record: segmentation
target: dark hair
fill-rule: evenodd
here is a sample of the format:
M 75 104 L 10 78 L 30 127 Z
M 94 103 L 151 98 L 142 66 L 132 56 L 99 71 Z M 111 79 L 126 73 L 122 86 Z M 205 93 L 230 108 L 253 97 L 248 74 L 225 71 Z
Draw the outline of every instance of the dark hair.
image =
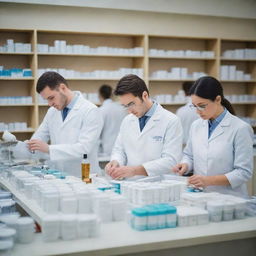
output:
M 182 86 L 182 87 L 184 91 L 186 96 L 189 96 L 190 94 L 190 89 L 194 83 L 190 81 L 187 81 L 183 83 Z
M 56 72 L 50 71 L 43 73 L 38 80 L 37 83 L 36 89 L 38 93 L 42 92 L 47 86 L 52 90 L 57 89 L 61 83 L 65 84 L 68 88 L 68 85 L 66 79 Z
M 138 98 L 142 99 L 142 95 L 145 90 L 148 94 L 149 96 L 149 92 L 147 87 L 144 81 L 139 77 L 135 75 L 131 74 L 129 74 L 120 79 L 118 83 L 117 84 L 114 94 L 118 96 L 130 93 L 134 95 L 136 97 L 140 97 Z
M 235 115 L 235 112 L 231 104 L 228 100 L 224 98 L 222 85 L 221 84 L 218 80 L 213 77 L 209 76 L 204 76 L 195 81 L 193 85 L 190 90 L 190 94 L 193 95 L 193 94 L 203 98 L 208 99 L 212 101 L 214 101 L 218 95 L 221 97 L 221 103 L 231 114 Z
M 106 84 L 104 84 L 99 88 L 99 92 L 100 96 L 104 99 L 108 99 L 111 98 L 112 94 L 112 87 Z

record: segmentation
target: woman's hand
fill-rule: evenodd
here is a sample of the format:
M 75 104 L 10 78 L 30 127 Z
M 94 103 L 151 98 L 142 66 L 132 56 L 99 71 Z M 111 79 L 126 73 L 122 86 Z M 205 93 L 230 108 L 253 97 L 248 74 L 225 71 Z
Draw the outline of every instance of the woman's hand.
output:
M 188 165 L 185 163 L 182 163 L 178 164 L 172 168 L 172 170 L 173 172 L 178 174 L 182 176 L 188 169 Z

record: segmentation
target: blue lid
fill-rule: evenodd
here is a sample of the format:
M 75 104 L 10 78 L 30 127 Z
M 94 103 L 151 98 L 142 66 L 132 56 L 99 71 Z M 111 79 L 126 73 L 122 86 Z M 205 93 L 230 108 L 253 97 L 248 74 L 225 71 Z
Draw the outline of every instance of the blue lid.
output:
M 149 205 L 144 207 L 147 209 L 148 213 L 149 216 L 153 216 L 161 214 L 159 212 L 159 211 L 158 207 L 155 205 Z
M 148 211 L 144 208 L 135 208 L 132 210 L 132 214 L 139 217 L 144 217 L 148 215 Z
M 171 205 L 167 205 L 166 208 L 166 213 L 169 214 L 175 214 L 177 212 L 177 208 L 176 207 Z

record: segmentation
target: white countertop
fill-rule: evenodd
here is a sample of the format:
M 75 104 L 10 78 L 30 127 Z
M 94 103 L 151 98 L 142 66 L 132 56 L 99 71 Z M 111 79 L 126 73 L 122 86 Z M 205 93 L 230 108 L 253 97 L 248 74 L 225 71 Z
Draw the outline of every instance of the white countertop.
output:
M 241 220 L 236 220 L 228 222 L 211 223 L 206 225 L 187 227 L 181 227 L 149 231 L 137 231 L 133 230 L 124 222 L 114 222 L 106 224 L 102 224 L 100 235 L 98 238 L 91 238 L 79 240 L 66 241 L 60 240 L 56 242 L 47 243 L 43 243 L 41 234 L 36 234 L 34 243 L 28 244 L 16 244 L 12 254 L 12 256 L 19 256 L 58 255 L 65 254 L 78 256 L 80 251 L 82 256 L 91 255 L 103 256 L 112 255 L 117 255 L 166 249 L 213 243 L 256 237 L 256 217 L 252 217 Z
M 117 222 L 105 223 L 101 225 L 101 229 L 99 237 L 67 241 L 60 240 L 55 242 L 46 243 L 42 241 L 42 234 L 36 234 L 34 242 L 30 244 L 16 244 L 11 255 L 16 256 L 62 255 L 60 254 L 77 255 L 95 255 L 100 256 L 117 255 L 174 248 L 228 241 L 256 237 L 256 217 L 247 217 L 246 219 L 214 223 L 210 223 L 206 225 L 186 227 L 181 227 L 148 231 L 136 231 L 130 228 L 126 222 Z M 37 205 L 34 201 L 28 199 L 17 191 L 6 181 L 0 178 L 0 183 L 5 188 L 12 192 L 21 206 L 40 224 L 42 218 L 45 214 Z

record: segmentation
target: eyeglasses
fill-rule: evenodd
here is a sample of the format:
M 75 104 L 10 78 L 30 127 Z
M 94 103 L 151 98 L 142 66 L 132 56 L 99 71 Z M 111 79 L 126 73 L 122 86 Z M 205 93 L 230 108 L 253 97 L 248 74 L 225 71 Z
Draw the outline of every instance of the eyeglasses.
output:
M 199 111 L 204 111 L 205 109 L 208 105 L 209 104 L 200 105 L 202 106 L 197 106 L 193 104 L 192 104 L 190 105 L 189 105 L 191 109 L 194 109 L 192 110 L 197 109 Z
M 126 109 L 132 108 L 135 104 L 135 102 L 131 102 L 126 105 L 121 105 Z

